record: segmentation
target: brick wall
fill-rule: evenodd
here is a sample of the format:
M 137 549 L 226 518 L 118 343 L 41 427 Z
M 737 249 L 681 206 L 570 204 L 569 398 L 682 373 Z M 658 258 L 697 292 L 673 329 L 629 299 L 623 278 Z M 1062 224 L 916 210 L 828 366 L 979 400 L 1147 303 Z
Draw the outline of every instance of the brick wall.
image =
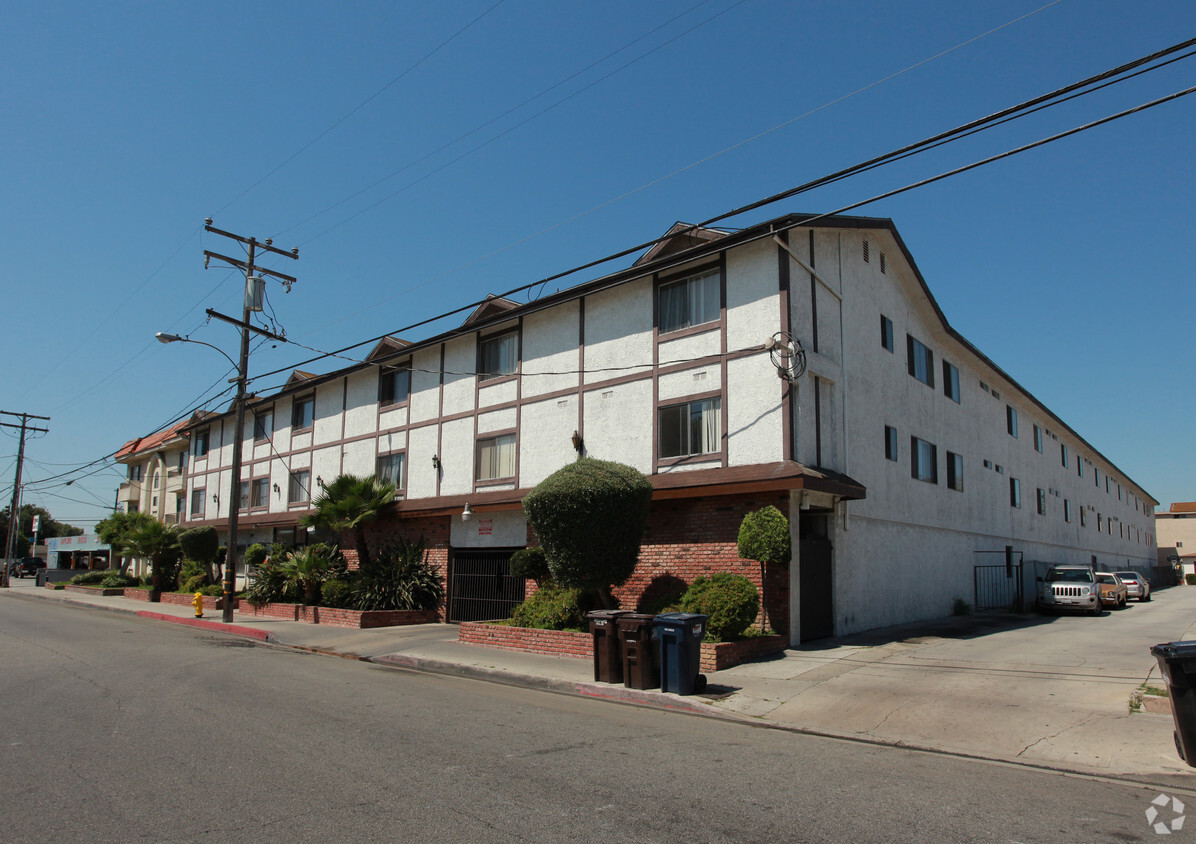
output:
M 639 564 L 635 573 L 615 594 L 623 609 L 637 609 L 646 591 L 650 595 L 671 586 L 682 590 L 699 576 L 725 571 L 746 576 L 760 590 L 761 584 L 759 563 L 738 558 L 737 544 L 740 523 L 747 513 L 771 504 L 784 513 L 788 512 L 787 495 L 782 493 L 695 499 L 654 501 L 641 548 Z M 770 626 L 782 633 L 787 631 L 789 595 L 787 566 L 773 566 L 768 568 L 768 617 Z
M 447 600 L 448 586 L 447 580 L 450 520 L 450 516 L 414 518 L 409 517 L 381 519 L 365 527 L 367 546 L 371 553 L 397 543 L 400 538 L 408 542 L 414 542 L 424 538 L 427 550 L 427 561 L 439 575 L 444 586 Z M 351 569 L 357 567 L 356 552 L 352 550 L 350 542 L 342 546 Z M 437 611 L 435 620 L 444 621 L 446 608 L 443 604 Z
M 550 655 L 590 659 L 594 655 L 591 634 L 566 631 L 538 630 L 475 622 L 464 622 L 459 625 L 458 641 L 465 644 Z

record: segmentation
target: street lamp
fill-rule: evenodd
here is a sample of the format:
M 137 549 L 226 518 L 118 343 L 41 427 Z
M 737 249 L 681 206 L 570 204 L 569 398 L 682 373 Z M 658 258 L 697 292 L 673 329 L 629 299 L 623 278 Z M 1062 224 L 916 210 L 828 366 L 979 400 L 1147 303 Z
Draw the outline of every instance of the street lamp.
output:
M 286 339 L 248 323 L 250 308 L 246 306 L 244 320 L 239 321 L 208 309 L 207 314 L 241 327 L 242 333 L 239 364 L 219 348 L 211 344 L 164 332 L 158 332 L 155 337 L 164 344 L 181 341 L 204 345 L 219 352 L 237 369 L 235 405 L 235 421 L 229 502 L 228 529 L 228 542 L 223 590 L 222 622 L 230 624 L 234 621 L 233 606 L 236 587 L 237 543 L 240 499 L 240 486 L 242 463 L 242 434 L 245 422 L 245 401 L 249 348 L 249 335 L 251 331 L 279 340 Z

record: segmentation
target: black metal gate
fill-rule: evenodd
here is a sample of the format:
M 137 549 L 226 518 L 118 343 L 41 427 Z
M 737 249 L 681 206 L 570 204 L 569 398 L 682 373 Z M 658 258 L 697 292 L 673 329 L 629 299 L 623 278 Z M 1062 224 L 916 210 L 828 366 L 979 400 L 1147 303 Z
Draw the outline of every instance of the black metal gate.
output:
M 486 549 L 482 550 L 455 550 L 451 553 L 449 568 L 449 596 L 447 618 L 449 622 L 499 620 L 509 618 L 512 610 L 525 599 L 525 578 L 511 576 L 509 565 L 514 549 Z
M 974 605 L 976 610 L 1001 609 L 1023 612 L 1024 605 L 1024 592 L 1023 565 L 1020 552 L 1017 552 L 1019 560 L 1015 563 L 1011 560 L 1001 565 L 974 565 Z

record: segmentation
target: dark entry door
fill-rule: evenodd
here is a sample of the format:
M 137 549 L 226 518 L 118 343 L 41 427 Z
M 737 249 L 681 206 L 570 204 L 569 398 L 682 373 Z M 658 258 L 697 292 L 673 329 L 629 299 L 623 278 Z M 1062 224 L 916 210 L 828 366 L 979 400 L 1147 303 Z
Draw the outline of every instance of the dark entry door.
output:
M 486 549 L 482 550 L 454 550 L 450 562 L 450 584 L 447 620 L 451 622 L 496 620 L 510 618 L 511 610 L 525 599 L 525 580 L 520 577 L 511 577 L 509 567 L 510 559 L 515 549 Z
M 832 547 L 829 539 L 801 539 L 800 544 L 799 577 L 800 599 L 800 640 L 804 642 L 832 636 L 834 632 L 833 594 L 831 573 Z

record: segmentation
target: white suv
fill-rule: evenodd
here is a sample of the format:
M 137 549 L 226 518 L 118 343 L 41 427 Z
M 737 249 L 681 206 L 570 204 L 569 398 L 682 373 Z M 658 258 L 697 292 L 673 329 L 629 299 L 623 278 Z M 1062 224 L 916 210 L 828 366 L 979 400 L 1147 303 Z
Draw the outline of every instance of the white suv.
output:
M 1058 565 L 1050 568 L 1045 577 L 1039 578 L 1038 607 L 1041 612 L 1052 612 L 1062 610 L 1084 611 L 1099 616 L 1102 611 L 1098 585 L 1092 569 L 1082 565 Z

